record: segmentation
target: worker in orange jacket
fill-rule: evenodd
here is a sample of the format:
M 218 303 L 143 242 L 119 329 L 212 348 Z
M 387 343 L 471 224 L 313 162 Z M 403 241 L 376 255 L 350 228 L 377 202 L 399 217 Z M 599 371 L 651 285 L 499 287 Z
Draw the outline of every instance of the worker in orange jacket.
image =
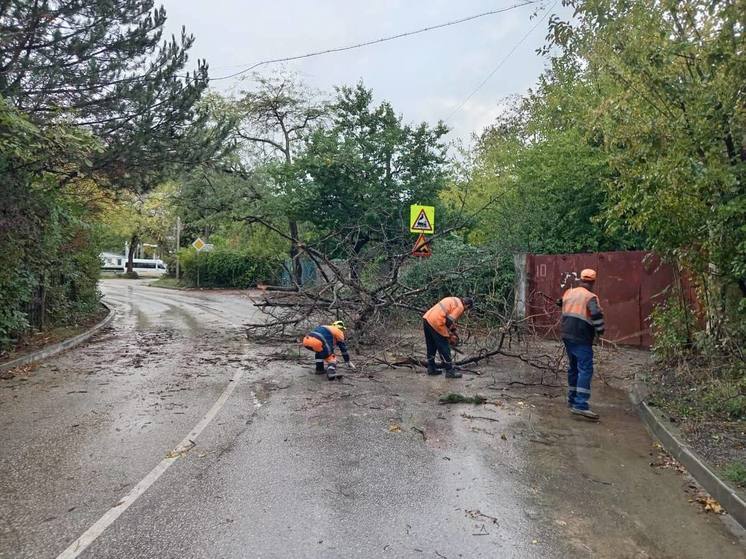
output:
M 568 372 L 568 406 L 572 413 L 594 421 L 599 419 L 598 414 L 592 411 L 589 406 L 591 391 L 591 382 L 593 374 L 593 342 L 595 337 L 604 334 L 604 317 L 597 296 L 593 291 L 597 275 L 595 270 L 585 269 L 580 272 L 580 286 L 566 290 L 561 299 L 556 302 L 562 307 L 561 328 L 562 339 L 568 356 L 569 365 Z
M 320 325 L 304 337 L 302 344 L 305 348 L 315 352 L 316 364 L 316 374 L 322 374 L 326 371 L 328 380 L 333 380 L 338 377 L 337 368 L 337 359 L 335 353 L 335 345 L 339 347 L 344 361 L 351 369 L 355 369 L 354 365 L 350 360 L 345 338 L 346 325 L 343 321 L 339 320 L 330 325 Z
M 435 365 L 436 352 L 440 354 L 444 364 L 446 378 L 461 378 L 462 374 L 456 371 L 451 358 L 450 347 L 450 340 L 455 334 L 455 328 L 456 322 L 464 312 L 473 307 L 474 302 L 472 298 L 445 297 L 423 315 L 423 326 L 427 351 L 427 375 L 437 375 L 441 372 Z

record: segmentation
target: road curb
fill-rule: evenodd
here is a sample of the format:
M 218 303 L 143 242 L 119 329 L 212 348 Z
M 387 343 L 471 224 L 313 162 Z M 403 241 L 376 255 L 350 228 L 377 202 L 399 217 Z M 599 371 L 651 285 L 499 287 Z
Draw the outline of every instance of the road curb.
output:
M 654 437 L 658 438 L 665 449 L 686 468 L 692 477 L 715 499 L 720 503 L 723 507 L 742 527 L 746 529 L 746 501 L 742 498 L 705 463 L 684 441 L 678 430 L 662 416 L 659 410 L 653 408 L 645 401 L 647 390 L 643 384 L 637 383 L 630 389 L 630 398 L 637 408 L 643 422 Z
M 39 350 L 4 363 L 0 363 L 0 372 L 37 362 L 58 354 L 82 343 L 86 341 L 102 329 L 111 323 L 115 314 L 113 309 L 102 301 L 101 303 L 108 311 L 108 315 L 101 321 L 86 331 L 73 337 L 51 345 Z

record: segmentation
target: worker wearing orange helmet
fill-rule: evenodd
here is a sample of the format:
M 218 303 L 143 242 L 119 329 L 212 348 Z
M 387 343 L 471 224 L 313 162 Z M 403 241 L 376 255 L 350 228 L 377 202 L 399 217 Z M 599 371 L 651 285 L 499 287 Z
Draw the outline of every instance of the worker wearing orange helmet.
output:
M 423 315 L 423 324 L 427 354 L 427 375 L 437 375 L 441 372 L 435 365 L 436 352 L 440 354 L 444 364 L 446 378 L 461 378 L 462 374 L 456 371 L 451 358 L 450 347 L 451 343 L 457 339 L 456 330 L 456 322 L 463 313 L 473 307 L 474 301 L 471 297 L 462 298 L 456 297 L 445 297 Z
M 594 421 L 599 419 L 598 414 L 592 411 L 588 405 L 591 394 L 591 381 L 593 373 L 593 343 L 595 336 L 604 333 L 604 317 L 597 296 L 593 291 L 597 275 L 595 270 L 585 269 L 580 272 L 579 286 L 567 290 L 557 304 L 562 307 L 561 328 L 562 339 L 569 359 L 568 378 L 568 405 L 572 413 Z

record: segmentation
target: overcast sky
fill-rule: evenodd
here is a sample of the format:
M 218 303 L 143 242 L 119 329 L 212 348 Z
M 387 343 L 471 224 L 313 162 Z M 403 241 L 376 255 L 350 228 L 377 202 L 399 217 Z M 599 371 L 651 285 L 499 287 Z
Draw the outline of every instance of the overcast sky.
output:
M 544 42 L 548 17 L 541 22 L 486 84 L 459 111 L 453 112 L 523 38 L 545 12 L 540 10 L 537 18 L 531 18 L 541 3 L 548 8 L 554 4 L 551 0 L 433 31 L 355 50 L 286 63 L 286 69 L 299 73 L 306 83 L 321 90 L 331 90 L 335 85 L 353 84 L 362 79 L 379 99 L 388 99 L 407 121 L 434 123 L 443 118 L 452 129 L 452 138 L 468 139 L 473 132 L 480 132 L 500 112 L 500 100 L 510 95 L 523 93 L 535 83 L 546 62 L 534 52 Z M 197 38 L 190 57 L 208 60 L 211 78 L 227 75 L 260 61 L 342 46 L 418 29 L 513 5 L 521 0 L 335 0 L 161 0 L 168 13 L 167 32 L 178 34 L 182 24 Z M 223 91 L 251 88 L 251 82 L 236 78 L 212 83 L 214 88 Z M 277 70 L 279 65 L 261 67 L 261 73 Z M 556 2 L 551 12 L 561 11 L 561 2 Z

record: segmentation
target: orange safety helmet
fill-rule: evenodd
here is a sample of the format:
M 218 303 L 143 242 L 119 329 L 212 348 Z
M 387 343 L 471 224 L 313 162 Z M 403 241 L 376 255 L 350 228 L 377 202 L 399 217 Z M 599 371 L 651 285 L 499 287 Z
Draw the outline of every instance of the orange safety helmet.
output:
M 583 269 L 580 274 L 580 278 L 582 281 L 595 282 L 596 280 L 597 275 L 595 270 L 591 269 Z

